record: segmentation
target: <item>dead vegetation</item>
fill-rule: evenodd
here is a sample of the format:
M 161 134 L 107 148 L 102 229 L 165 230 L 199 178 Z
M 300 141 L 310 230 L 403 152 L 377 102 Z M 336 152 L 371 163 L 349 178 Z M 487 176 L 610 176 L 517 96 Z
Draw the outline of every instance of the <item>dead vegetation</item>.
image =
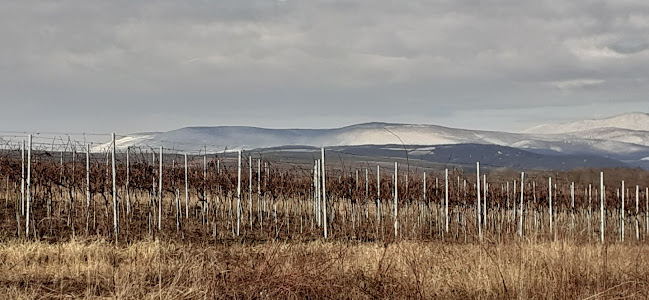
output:
M 514 189 L 517 174 L 502 171 L 489 173 L 488 212 L 482 226 L 483 239 L 477 236 L 475 175 L 456 170 L 450 172 L 449 231 L 444 230 L 443 184 L 438 173 L 428 172 L 427 197 L 423 197 L 423 174 L 415 172 L 400 173 L 398 188 L 398 235 L 393 235 L 393 184 L 390 173 L 382 171 L 381 185 L 376 185 L 376 175 L 369 173 L 368 184 L 341 164 L 328 170 L 327 199 L 329 239 L 324 240 L 314 207 L 313 177 L 308 170 L 287 168 L 278 163 L 253 174 L 251 182 L 243 175 L 240 215 L 241 234 L 237 236 L 236 174 L 231 157 L 217 160 L 194 159 L 188 167 L 188 202 L 184 197 L 184 168 L 165 160 L 161 196 L 159 192 L 157 167 L 142 154 L 132 157 L 128 183 L 123 159 L 117 170 L 119 236 L 112 234 L 113 221 L 111 179 L 107 157 L 101 154 L 91 158 L 89 171 L 90 185 L 86 185 L 85 163 L 65 152 L 57 159 L 43 154 L 33 161 L 31 235 L 25 236 L 26 215 L 22 213 L 20 156 L 0 155 L 0 226 L 0 294 L 12 299 L 113 298 L 121 299 L 312 298 L 402 299 L 531 298 L 542 299 L 649 298 L 649 263 L 646 242 L 649 235 L 648 204 L 635 211 L 633 198 L 626 193 L 627 206 L 622 212 L 619 195 L 614 190 L 625 175 L 618 170 L 609 170 L 614 176 L 607 177 L 605 226 L 606 243 L 599 243 L 599 205 L 596 191 L 588 198 L 587 185 L 597 186 L 597 172 L 583 169 L 570 173 L 532 173 L 524 186 L 524 210 L 516 206 L 520 199 Z M 547 176 L 554 176 L 554 228 L 549 228 Z M 642 184 L 645 173 L 636 169 L 627 184 Z M 575 207 L 571 207 L 570 181 L 576 181 Z M 381 191 L 378 217 L 375 194 Z M 522 217 L 522 238 L 516 233 Z M 628 227 L 624 236 L 620 235 L 622 223 Z M 504 187 L 511 182 L 511 192 Z
M 389 244 L 338 242 L 270 242 L 256 245 L 238 244 L 230 245 L 145 241 L 115 247 L 111 242 L 95 240 L 74 240 L 57 243 L 11 241 L 0 245 L 0 293 L 11 299 L 92 298 L 142 299 L 253 298 L 271 299 L 282 298 L 298 299 L 341 298 L 372 299 L 436 298 L 451 299 L 484 298 L 502 299 L 517 298 L 556 299 L 612 298 L 645 298 L 649 296 L 649 249 L 642 245 L 579 245 L 561 242 L 550 243 L 456 244 L 405 241 Z

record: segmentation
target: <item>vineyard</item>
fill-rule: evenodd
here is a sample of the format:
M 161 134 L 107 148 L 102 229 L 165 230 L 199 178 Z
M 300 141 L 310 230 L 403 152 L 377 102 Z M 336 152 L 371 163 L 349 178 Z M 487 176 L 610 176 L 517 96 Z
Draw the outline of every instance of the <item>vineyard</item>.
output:
M 327 290 L 326 286 L 341 284 L 330 273 L 296 279 L 323 283 L 321 287 L 287 287 L 283 290 L 247 290 L 244 284 L 230 291 L 225 287 L 258 275 L 283 282 L 286 270 L 267 274 L 248 269 L 240 279 L 223 279 L 223 284 L 199 280 L 200 273 L 186 274 L 196 289 L 188 294 L 166 290 L 166 298 L 239 296 L 274 297 L 290 294 L 298 298 L 324 294 L 328 291 L 360 297 L 501 297 L 513 295 L 536 297 L 586 296 L 629 282 L 635 284 L 633 289 L 624 288 L 620 295 L 645 295 L 649 273 L 624 269 L 629 265 L 622 255 L 616 258 L 619 269 L 602 270 L 598 262 L 587 262 L 577 256 L 572 259 L 595 266 L 572 265 L 571 272 L 588 280 L 583 290 L 541 291 L 542 280 L 525 288 L 512 286 L 511 281 L 520 281 L 524 262 L 530 273 L 542 263 L 564 268 L 557 260 L 543 262 L 533 259 L 533 251 L 549 256 L 556 255 L 556 245 L 567 245 L 570 255 L 588 255 L 607 260 L 609 248 L 619 254 L 631 249 L 638 254 L 646 254 L 645 244 L 649 236 L 649 175 L 639 170 L 577 170 L 569 172 L 536 171 L 523 173 L 480 166 L 479 162 L 472 168 L 433 166 L 406 160 L 343 160 L 338 153 L 326 149 L 296 158 L 286 154 L 266 154 L 261 152 L 179 153 L 172 149 L 135 147 L 119 150 L 113 145 L 102 151 L 92 150 L 89 145 L 57 151 L 33 148 L 30 141 L 0 152 L 0 189 L 2 196 L 0 240 L 6 243 L 0 255 L 20 266 L 27 257 L 17 258 L 9 252 L 31 243 L 58 253 L 59 268 L 66 264 L 61 251 L 47 246 L 65 243 L 67 259 L 75 261 L 92 247 L 112 249 L 112 254 L 99 260 L 107 264 L 101 273 L 111 269 L 113 279 L 91 287 L 88 279 L 74 288 L 57 281 L 63 294 L 125 297 L 132 293 L 150 297 L 157 287 L 162 298 L 162 287 L 179 283 L 171 281 L 176 270 L 167 265 L 164 277 L 159 264 L 163 256 L 168 263 L 192 264 L 191 256 L 201 256 L 195 246 L 216 247 L 209 261 L 223 269 L 242 269 L 219 265 L 224 262 L 256 266 L 270 263 L 258 257 L 288 257 L 295 265 L 299 259 L 312 263 L 299 268 L 330 267 L 330 260 L 354 264 L 347 252 L 367 260 L 379 259 L 377 267 L 380 272 L 386 253 L 393 251 L 401 271 L 384 269 L 392 287 L 365 286 L 369 284 L 389 284 L 382 280 L 355 277 L 346 279 L 364 286 L 347 291 L 343 287 Z M 464 263 L 476 260 L 477 272 L 488 278 L 486 287 L 453 291 L 447 287 L 423 284 L 417 272 L 442 267 L 425 262 L 446 251 L 454 252 L 455 269 L 472 268 Z M 147 259 L 146 267 L 157 259 L 158 272 L 130 270 L 147 274 L 145 287 L 127 287 L 129 280 L 115 282 L 120 273 L 116 257 L 124 261 Z M 526 245 L 527 260 L 505 249 Z M 608 273 L 619 272 L 620 282 L 599 281 Z M 510 265 L 505 261 L 515 261 L 521 265 L 515 275 L 506 273 Z M 6 282 L 9 288 L 23 286 L 25 277 Z M 552 284 L 578 284 L 567 278 L 554 278 Z M 400 282 L 409 271 L 415 273 L 415 281 Z M 143 247 L 141 257 L 131 252 L 133 247 Z M 342 269 L 336 269 L 342 279 L 352 275 Z M 632 267 L 647 270 L 643 259 Z M 9 264 L 0 268 L 3 274 L 11 274 Z M 390 294 L 401 289 L 414 292 L 410 294 Z M 298 250 L 297 254 L 285 249 L 286 244 Z M 348 250 L 349 245 L 359 245 L 360 249 Z M 473 253 L 465 262 L 458 258 Z M 604 273 L 591 274 L 591 267 Z M 408 257 L 421 257 L 410 262 Z
M 473 174 L 467 174 L 461 169 L 437 171 L 417 167 L 413 172 L 406 163 L 325 162 L 326 150 L 316 154 L 312 165 L 283 162 L 250 153 L 237 152 L 207 155 L 165 154 L 164 148 L 146 152 L 140 148 L 119 152 L 92 153 L 88 146 L 85 152 L 3 151 L 0 163 L 5 199 L 3 213 L 3 236 L 33 239 L 66 239 L 79 235 L 97 236 L 118 242 L 127 242 L 160 236 L 173 239 L 217 240 L 240 239 L 259 241 L 278 239 L 312 240 L 317 238 L 369 241 L 424 240 L 440 239 L 462 242 L 474 242 L 483 239 L 500 242 L 513 238 L 543 241 L 566 239 L 591 242 L 645 240 L 649 233 L 649 194 L 641 176 L 607 178 L 604 171 L 587 174 L 557 174 L 558 178 L 539 172 L 528 174 L 480 174 L 479 162 Z

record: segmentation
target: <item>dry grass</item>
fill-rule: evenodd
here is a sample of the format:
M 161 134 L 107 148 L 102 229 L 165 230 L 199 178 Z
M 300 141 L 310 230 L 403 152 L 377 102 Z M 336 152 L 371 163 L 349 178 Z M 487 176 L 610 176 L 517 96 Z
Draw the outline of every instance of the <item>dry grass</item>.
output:
M 75 241 L 54 243 L 10 241 L 0 246 L 0 293 L 10 299 L 75 298 L 161 299 L 231 298 L 532 298 L 543 299 L 616 298 L 620 297 L 645 298 L 649 296 L 649 249 L 643 245 L 612 245 L 608 247 L 559 243 L 455 244 L 437 242 L 403 242 L 387 245 L 341 242 L 324 242 L 293 243 L 270 242 L 257 245 L 216 245 L 145 241 L 118 247 L 104 241 Z

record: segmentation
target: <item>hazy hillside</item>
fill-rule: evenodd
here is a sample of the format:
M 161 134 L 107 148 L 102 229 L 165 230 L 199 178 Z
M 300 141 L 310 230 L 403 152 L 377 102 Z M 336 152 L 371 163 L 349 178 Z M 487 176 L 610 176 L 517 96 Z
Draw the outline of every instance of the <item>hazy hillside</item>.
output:
M 382 152 L 380 145 L 416 145 L 437 146 L 442 145 L 453 152 L 448 155 L 456 155 L 449 161 L 459 164 L 469 163 L 479 160 L 494 160 L 494 165 L 527 168 L 539 166 L 562 169 L 572 166 L 647 166 L 649 154 L 649 114 L 633 113 L 600 120 L 589 120 L 557 125 L 541 125 L 519 133 L 458 129 L 434 125 L 416 124 L 368 123 L 332 129 L 271 129 L 241 126 L 189 127 L 165 132 L 133 134 L 116 140 L 117 148 L 138 147 L 146 149 L 163 147 L 172 151 L 183 152 L 202 152 L 215 153 L 239 149 L 247 150 L 289 146 L 325 147 L 367 146 L 364 151 Z M 493 150 L 509 154 L 484 156 Z M 95 148 L 100 149 L 109 146 L 105 144 Z M 450 145 L 467 145 L 462 147 L 450 147 Z M 396 152 L 381 155 L 400 155 Z M 435 160 L 440 158 L 438 151 Z
M 635 131 L 649 131 L 649 114 L 643 113 L 629 113 L 607 118 L 601 119 L 585 120 L 567 123 L 557 124 L 546 124 L 533 127 L 523 131 L 523 133 L 542 134 L 560 134 L 580 132 L 589 131 L 593 132 L 599 129 L 623 129 Z

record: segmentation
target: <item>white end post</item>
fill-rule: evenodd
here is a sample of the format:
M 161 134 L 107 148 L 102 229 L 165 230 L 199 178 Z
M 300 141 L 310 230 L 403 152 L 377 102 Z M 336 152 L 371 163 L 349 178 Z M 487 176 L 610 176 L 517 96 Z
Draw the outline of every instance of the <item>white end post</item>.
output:
M 600 172 L 600 230 L 601 242 L 604 243 L 605 233 L 605 193 L 604 180 L 604 176 L 603 172 Z
M 523 211 L 524 191 L 524 172 L 521 172 L 520 193 L 519 214 L 519 218 L 518 233 L 519 237 L 522 237 L 523 233 Z
M 116 183 L 116 157 L 115 159 L 116 151 L 116 146 L 115 133 L 112 133 L 112 152 L 111 150 L 112 156 L 112 181 L 113 185 L 112 189 L 113 205 L 113 214 L 114 226 L 115 244 L 118 240 L 118 209 Z
M 445 169 L 445 230 L 448 235 L 449 229 L 449 215 L 448 211 L 449 193 L 448 173 L 448 169 Z
M 185 218 L 189 218 L 189 199 L 188 180 L 188 158 L 187 154 L 184 154 L 184 164 L 185 192 Z
M 158 230 L 161 231 L 162 223 L 162 199 L 163 167 L 163 148 L 164 147 L 160 146 L 159 161 L 159 174 L 158 195 Z
M 27 177 L 26 196 L 27 200 L 26 209 L 26 238 L 29 238 L 30 228 L 30 222 L 31 200 L 31 163 L 32 141 L 32 134 L 29 134 L 28 141 L 27 167 Z
M 236 235 L 238 236 L 240 235 L 240 231 L 241 199 L 241 163 L 242 151 L 238 149 L 238 170 L 237 191 L 237 222 Z
M 395 239 L 398 238 L 398 186 L 398 164 L 399 163 L 395 162 L 394 183 L 394 231 Z
M 321 149 L 321 165 L 322 187 L 322 208 L 323 218 L 324 238 L 326 239 L 328 237 L 327 220 L 326 191 L 326 187 L 325 156 L 325 150 L 323 146 Z
M 479 236 L 479 240 L 482 241 L 482 228 L 481 207 L 481 201 L 480 174 L 480 165 L 478 161 L 476 164 L 476 172 L 477 180 L 476 184 L 477 194 L 477 212 L 476 210 L 478 228 Z
M 553 217 L 552 198 L 552 181 L 550 176 L 548 179 L 548 189 L 549 209 L 549 225 L 550 233 L 553 234 Z

